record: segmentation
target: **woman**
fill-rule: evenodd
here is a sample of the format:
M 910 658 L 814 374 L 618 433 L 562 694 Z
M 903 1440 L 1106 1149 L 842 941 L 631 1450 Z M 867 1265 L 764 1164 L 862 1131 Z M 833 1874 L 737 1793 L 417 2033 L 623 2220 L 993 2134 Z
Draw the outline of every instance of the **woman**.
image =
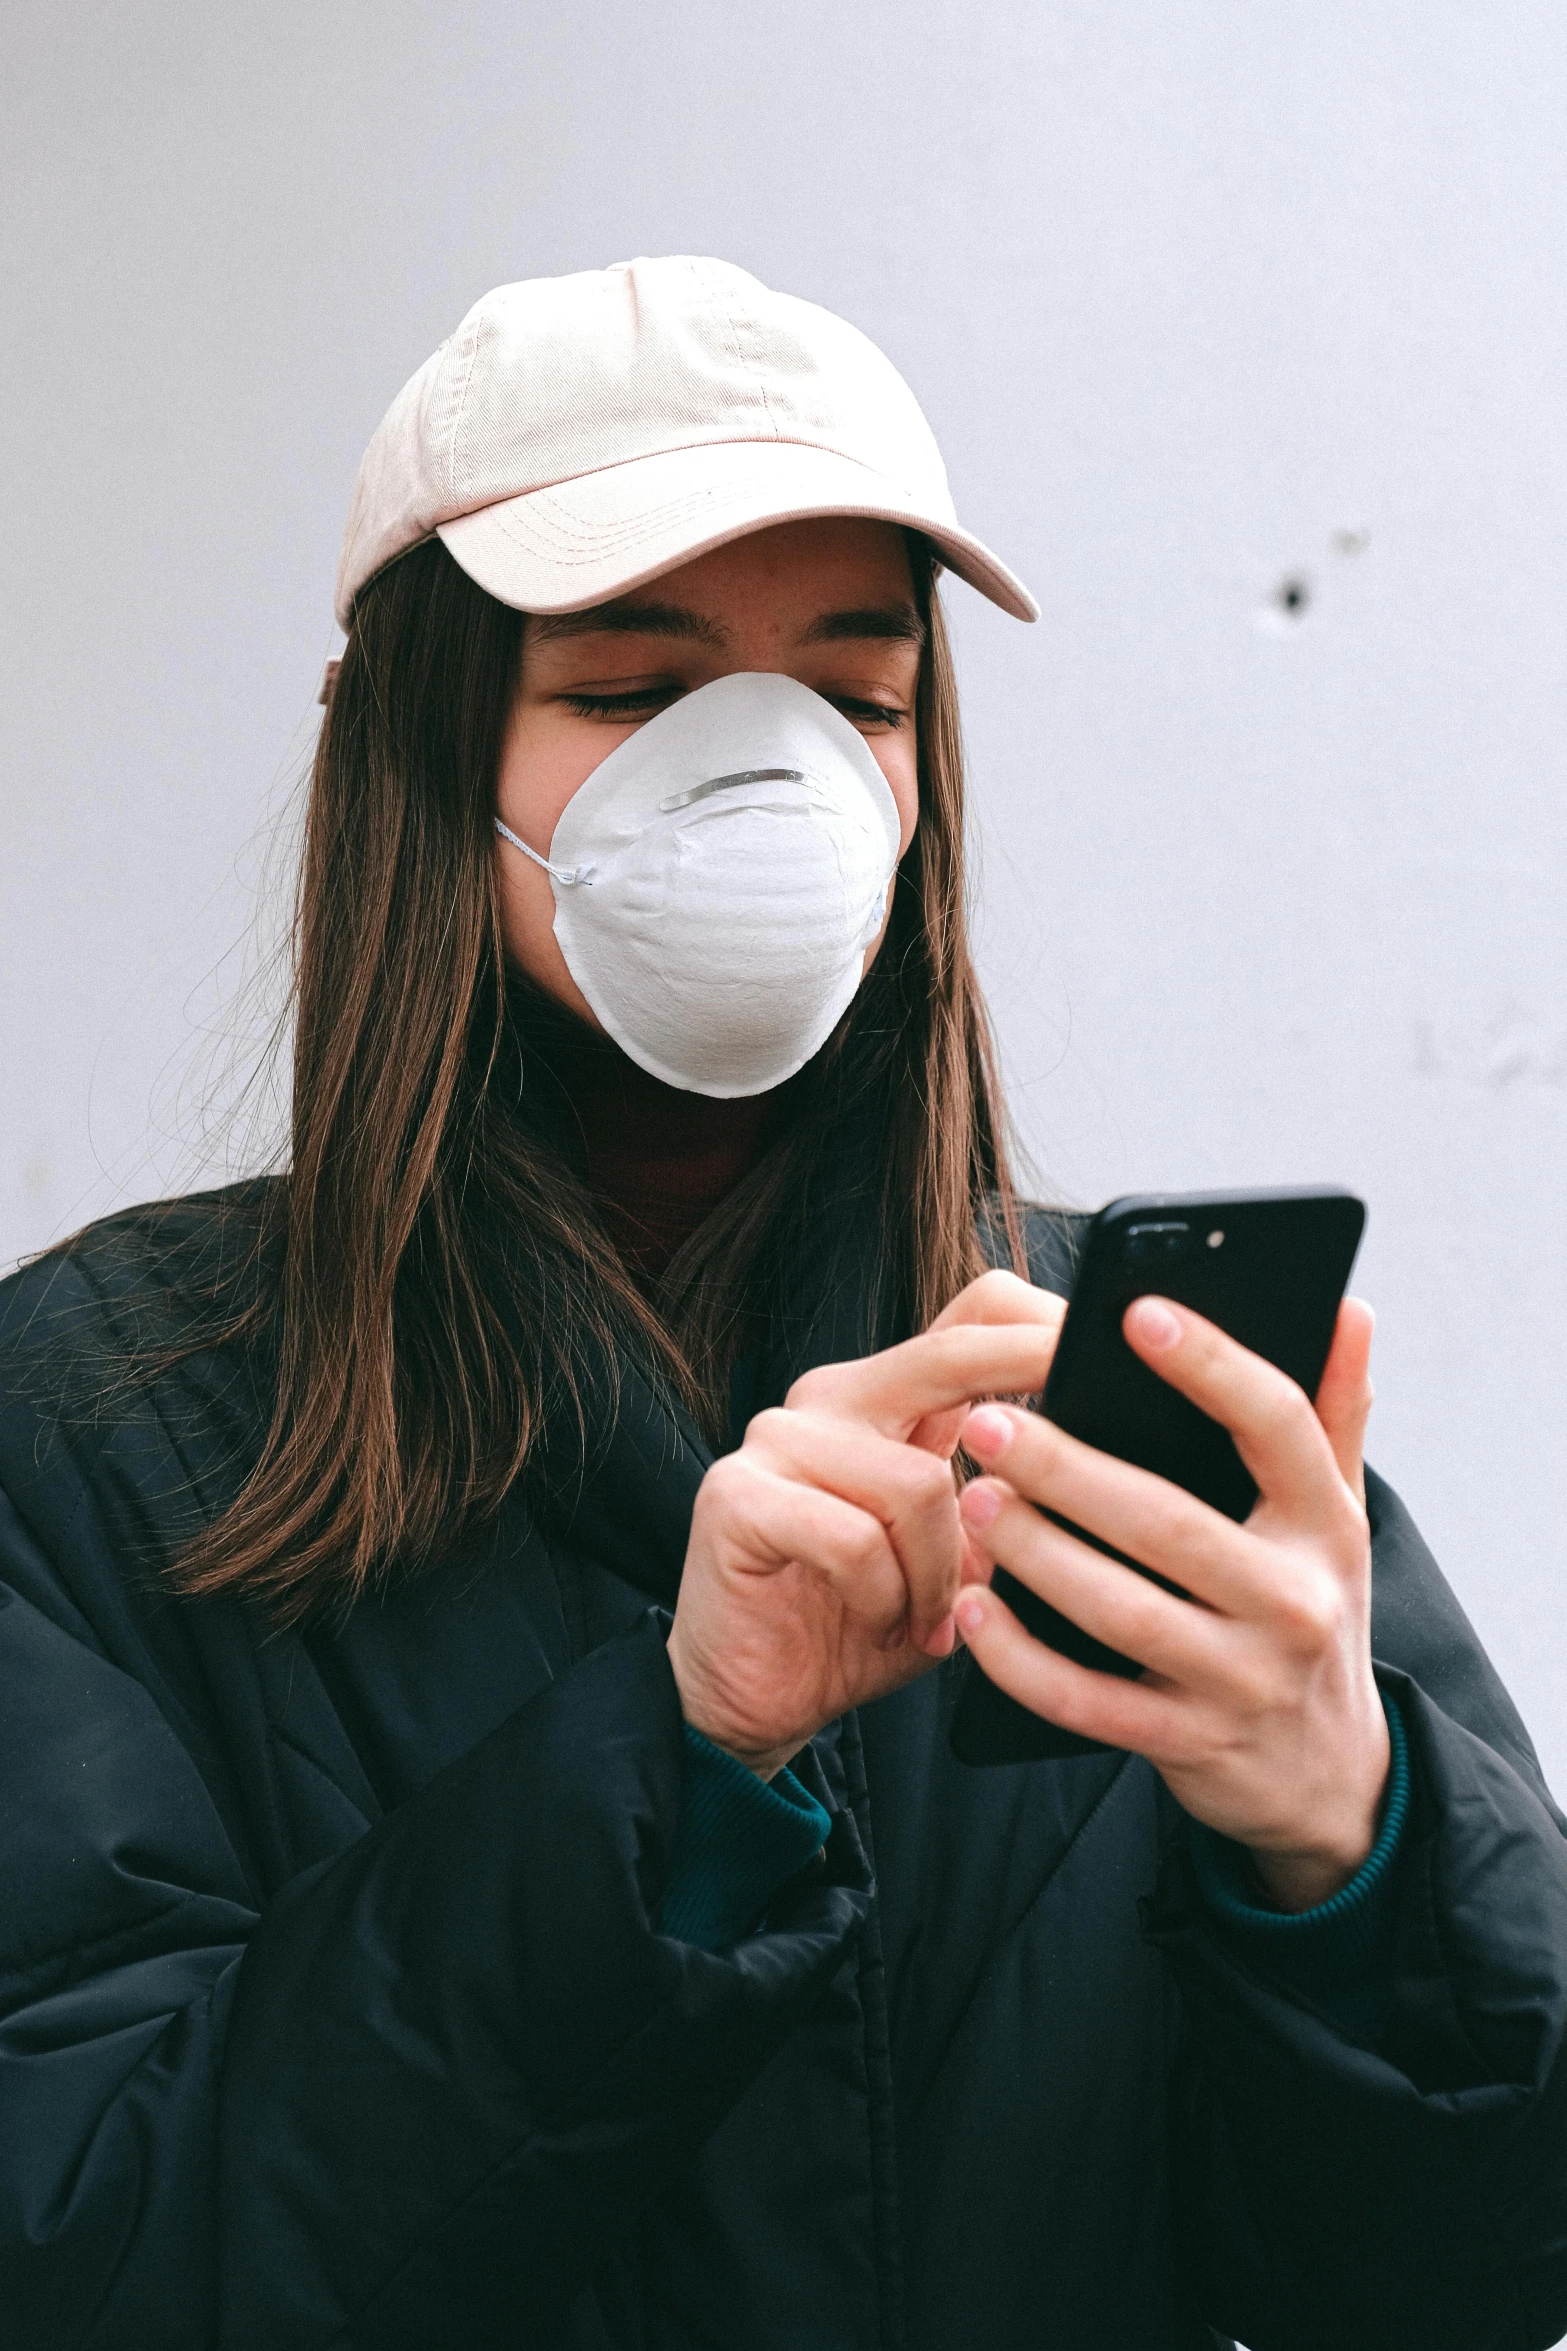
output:
M 887 363 L 849 328 L 720 264 L 662 260 L 490 295 L 394 403 L 361 468 L 338 588 L 347 641 L 317 755 L 300 901 L 293 1146 L 287 1176 L 111 1219 L 21 1272 L 0 1295 L 5 1804 L 3 2293 L 9 2346 L 935 2345 L 1546 2344 L 1567 2324 L 1567 1857 L 1525 1731 L 1397 1501 L 1360 1469 L 1370 1317 L 1347 1306 L 1316 1404 L 1185 1311 L 1139 1301 L 1130 1342 L 1234 1431 L 1262 1492 L 1245 1529 L 995 1400 L 1041 1386 L 1070 1274 L 1073 1220 L 1018 1208 L 963 919 L 961 770 L 937 562 L 1026 618 L 1026 593 L 956 522 L 924 419 Z M 970 1771 L 946 1744 L 961 1642 L 1002 1686 L 1085 1742 L 1072 1761 Z M 986 1587 L 996 1560 L 1150 1668 L 1139 1684 L 1094 1675 L 1032 1642 Z M 1195 1608 L 1062 1534 L 1033 1505 L 1051 1506 L 1197 1594 Z

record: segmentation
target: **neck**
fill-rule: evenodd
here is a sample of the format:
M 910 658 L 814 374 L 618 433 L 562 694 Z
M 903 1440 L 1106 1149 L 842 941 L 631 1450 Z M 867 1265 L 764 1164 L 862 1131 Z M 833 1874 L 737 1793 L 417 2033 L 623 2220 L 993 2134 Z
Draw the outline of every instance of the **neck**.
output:
M 760 1157 L 773 1126 L 777 1095 L 720 1100 L 678 1089 L 642 1070 L 610 1037 L 531 988 L 527 1003 L 525 1059 L 545 1063 L 562 1097 L 563 1139 L 628 1270 L 644 1289 L 657 1282 L 670 1260 Z

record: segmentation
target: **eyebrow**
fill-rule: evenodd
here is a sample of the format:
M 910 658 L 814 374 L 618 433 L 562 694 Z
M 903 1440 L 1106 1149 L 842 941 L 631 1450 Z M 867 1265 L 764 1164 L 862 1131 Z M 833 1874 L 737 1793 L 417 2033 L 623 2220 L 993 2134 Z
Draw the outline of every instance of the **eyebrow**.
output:
M 647 636 L 723 647 L 729 634 L 712 618 L 677 604 L 628 597 L 578 612 L 528 616 L 527 631 L 536 646 L 601 633 Z M 802 645 L 856 641 L 893 641 L 924 645 L 927 630 L 912 602 L 850 609 L 821 614 L 797 640 Z
M 557 642 L 584 635 L 604 633 L 644 635 L 721 646 L 727 634 L 710 618 L 681 605 L 645 600 L 618 599 L 610 603 L 577 612 L 528 616 L 527 632 L 536 644 Z
M 884 641 L 907 642 L 923 647 L 927 631 L 913 604 L 899 602 L 892 605 L 847 609 L 822 615 L 805 630 L 799 640 L 802 645 L 854 641 Z

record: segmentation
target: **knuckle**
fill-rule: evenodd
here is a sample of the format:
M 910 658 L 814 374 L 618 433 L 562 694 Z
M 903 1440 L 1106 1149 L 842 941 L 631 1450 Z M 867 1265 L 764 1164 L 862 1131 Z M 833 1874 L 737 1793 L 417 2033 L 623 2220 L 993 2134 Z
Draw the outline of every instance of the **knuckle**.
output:
M 1117 1637 L 1137 1655 L 1158 1646 L 1163 1613 L 1155 1589 L 1138 1577 L 1135 1590 L 1128 1591 L 1123 1598 Z
M 786 1395 L 784 1409 L 796 1411 L 820 1408 L 831 1399 L 842 1385 L 843 1367 L 835 1365 L 818 1367 L 803 1374 L 793 1382 Z
M 1183 1709 L 1173 1720 L 1166 1723 L 1158 1744 L 1157 1759 L 1160 1766 L 1186 1773 L 1202 1772 L 1213 1776 L 1225 1759 L 1204 1722 L 1192 1720 Z
M 740 1453 L 726 1453 L 723 1460 L 717 1460 L 700 1484 L 695 1504 L 710 1515 L 718 1511 L 720 1516 L 733 1516 L 752 1493 L 752 1468 Z
M 844 1547 L 846 1564 L 857 1574 L 868 1574 L 882 1564 L 887 1552 L 885 1531 L 878 1522 L 865 1513 L 857 1513 L 853 1525 L 845 1532 Z
M 1337 1523 L 1334 1532 L 1337 1541 L 1357 1566 L 1369 1565 L 1371 1538 L 1369 1521 L 1365 1506 L 1347 1485 L 1342 1485 L 1336 1508 Z
M 1179 1582 L 1185 1582 L 1192 1571 L 1199 1573 L 1215 1559 L 1215 1539 L 1207 1515 L 1173 1497 L 1160 1511 L 1150 1514 L 1144 1548 L 1157 1551 Z
M 971 1280 L 953 1297 L 934 1327 L 947 1328 L 978 1311 L 982 1320 L 994 1308 L 1005 1308 L 1028 1294 L 1029 1286 L 1005 1269 L 991 1268 Z
M 1278 1594 L 1276 1612 L 1280 1626 L 1293 1649 L 1314 1653 L 1330 1645 L 1338 1632 L 1342 1610 L 1342 1596 L 1336 1580 L 1327 1570 L 1298 1565 L 1285 1581 Z
M 1239 1747 L 1257 1725 L 1278 1712 L 1284 1694 L 1283 1685 L 1286 1677 L 1280 1675 L 1277 1659 L 1262 1650 L 1232 1667 L 1227 1683 L 1226 1743 L 1229 1748 Z
M 970 1284 L 970 1294 L 987 1305 L 996 1305 L 1006 1308 L 1030 1308 L 1035 1294 L 1033 1287 L 1011 1270 L 993 1267 Z
M 1049 1718 L 1064 1729 L 1087 1734 L 1092 1730 L 1091 1716 L 1093 1707 L 1093 1694 L 1082 1687 L 1074 1677 L 1063 1677 L 1059 1681 L 1052 1675 L 1049 1690 Z
M 1051 1691 L 1050 1716 L 1063 1727 L 1095 1740 L 1108 1736 L 1113 1744 L 1119 1723 L 1119 1707 L 1112 1697 L 1110 1719 L 1106 1718 L 1105 1700 L 1094 1683 L 1079 1683 L 1074 1677 L 1058 1691 Z
M 1031 1472 L 1039 1468 L 1051 1466 L 1063 1458 L 1073 1441 L 1053 1423 L 1037 1412 L 1016 1404 L 1009 1398 L 995 1405 L 1012 1424 L 1012 1433 L 1001 1461 L 1006 1465 L 995 1473 L 1011 1478 L 1015 1472 L 1025 1468 Z
M 920 1514 L 937 1514 L 953 1503 L 956 1491 L 950 1465 L 940 1457 L 909 1448 L 907 1460 L 899 1465 L 907 1501 Z
M 1037 1482 L 1051 1478 L 1072 1465 L 1076 1441 L 1039 1413 L 1021 1413 L 1009 1453 L 1013 1466 Z
M 1188 1359 L 1200 1372 L 1221 1368 L 1234 1352 L 1236 1343 L 1205 1317 L 1194 1311 L 1189 1319 L 1181 1345 L 1188 1353 Z
M 735 1453 L 724 1457 L 708 1469 L 699 1488 L 693 1509 L 693 1528 L 700 1526 L 707 1535 L 727 1528 L 731 1536 L 740 1529 L 753 1530 L 757 1515 L 756 1482 L 741 1454 Z
M 1292 1445 L 1298 1443 L 1308 1430 L 1317 1426 L 1313 1409 L 1303 1389 L 1280 1373 L 1269 1381 L 1266 1396 L 1258 1412 L 1259 1431 L 1275 1445 Z
M 735 1453 L 724 1456 L 710 1466 L 704 1476 L 697 1497 L 698 1505 L 705 1505 L 709 1508 L 727 1501 L 736 1485 L 745 1482 L 745 1471 L 741 1453 Z
M 745 1442 L 767 1447 L 781 1444 L 790 1433 L 793 1416 L 788 1408 L 772 1405 L 756 1415 L 747 1425 Z

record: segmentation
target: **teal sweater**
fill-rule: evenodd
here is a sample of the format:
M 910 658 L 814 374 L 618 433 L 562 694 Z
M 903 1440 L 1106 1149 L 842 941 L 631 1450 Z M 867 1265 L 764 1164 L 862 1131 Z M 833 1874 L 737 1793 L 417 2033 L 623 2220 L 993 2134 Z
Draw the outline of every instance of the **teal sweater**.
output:
M 1375 1847 L 1355 1876 L 1331 1899 L 1305 1912 L 1285 1913 L 1268 1903 L 1245 1849 L 1194 1820 L 1186 1825 L 1197 1883 L 1222 1934 L 1239 1950 L 1355 2038 L 1373 2039 L 1386 2007 L 1396 1862 L 1411 1802 L 1407 1736 L 1397 1705 L 1384 1690 L 1392 1753 Z M 685 1775 L 675 1851 L 660 1918 L 661 1932 L 706 1950 L 722 1949 L 754 1928 L 775 1892 L 818 1854 L 830 1833 L 830 1816 L 786 1769 L 766 1783 L 688 1726 L 685 1732 Z

